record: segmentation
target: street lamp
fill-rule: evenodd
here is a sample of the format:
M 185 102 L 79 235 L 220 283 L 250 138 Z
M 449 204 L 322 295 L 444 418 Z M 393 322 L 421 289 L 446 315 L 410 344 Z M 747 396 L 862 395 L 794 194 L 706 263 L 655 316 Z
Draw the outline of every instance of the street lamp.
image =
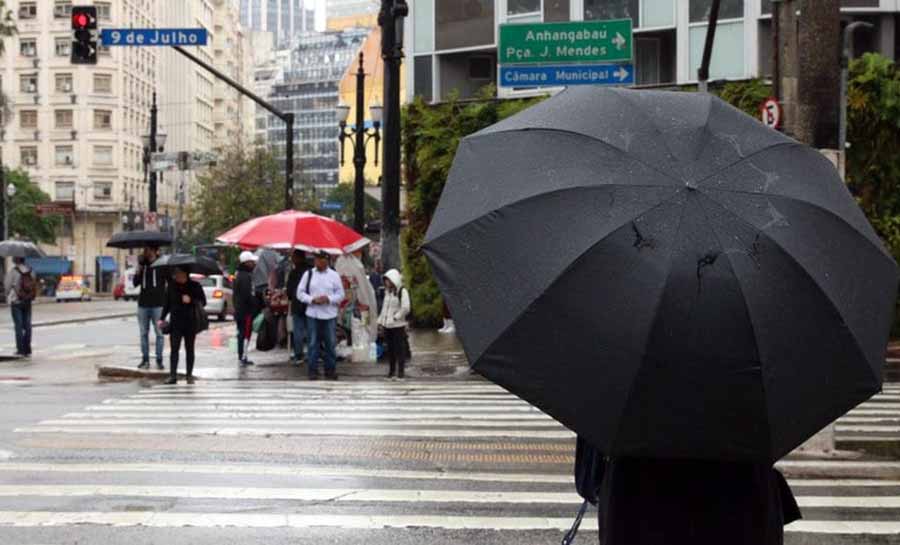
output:
M 345 141 L 350 138 L 355 140 L 353 159 L 355 170 L 354 195 L 354 229 L 359 233 L 363 233 L 365 222 L 365 212 L 364 201 L 365 182 L 364 169 L 367 161 L 366 154 L 366 147 L 370 139 L 375 139 L 375 166 L 378 166 L 378 161 L 382 107 L 377 103 L 370 106 L 370 112 L 373 124 L 371 131 L 365 127 L 365 86 L 364 55 L 359 53 L 359 65 L 356 75 L 356 122 L 354 127 L 348 128 L 347 124 L 350 108 L 347 104 L 339 104 L 336 109 L 340 130 L 339 138 L 341 150 L 341 165 L 344 166 L 344 155 Z
M 9 216 L 11 212 L 11 200 L 15 195 L 17 190 L 15 185 L 11 182 L 7 185 L 5 193 L 8 199 L 4 199 L 3 221 L 4 237 L 9 237 Z

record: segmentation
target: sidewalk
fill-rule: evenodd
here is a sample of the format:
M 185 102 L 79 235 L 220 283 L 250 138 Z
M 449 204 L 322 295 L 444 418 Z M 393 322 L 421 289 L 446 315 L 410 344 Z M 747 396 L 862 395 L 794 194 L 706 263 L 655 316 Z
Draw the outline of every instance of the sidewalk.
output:
M 41 298 L 33 306 L 32 322 L 34 327 L 40 327 L 129 317 L 136 316 L 136 303 L 106 299 L 96 299 L 90 302 L 56 303 L 55 299 Z M 8 305 L 3 305 L 0 309 L 0 328 L 12 329 L 13 325 Z

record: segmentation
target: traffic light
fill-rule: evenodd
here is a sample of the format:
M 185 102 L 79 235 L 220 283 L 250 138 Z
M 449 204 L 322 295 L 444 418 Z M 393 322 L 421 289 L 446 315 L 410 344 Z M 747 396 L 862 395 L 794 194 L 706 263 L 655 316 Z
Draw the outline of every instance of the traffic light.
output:
M 71 64 L 97 64 L 97 11 L 95 6 L 72 6 L 72 20 L 73 41 L 71 51 Z

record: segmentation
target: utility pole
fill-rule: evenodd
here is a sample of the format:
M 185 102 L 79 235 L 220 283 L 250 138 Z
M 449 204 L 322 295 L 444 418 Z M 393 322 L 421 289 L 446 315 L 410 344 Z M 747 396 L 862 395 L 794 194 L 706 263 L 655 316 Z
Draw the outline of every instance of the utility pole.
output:
M 703 93 L 708 93 L 708 88 L 709 70 L 714 43 L 718 22 L 721 0 L 712 0 L 711 10 L 707 26 L 707 30 L 701 64 L 698 70 L 699 91 Z
M 359 54 L 359 66 L 356 76 L 356 121 L 354 157 L 353 161 L 355 170 L 354 193 L 354 228 L 357 233 L 363 233 L 365 222 L 365 180 L 364 171 L 366 162 L 365 135 L 365 117 L 364 113 L 365 103 L 365 78 L 363 53 Z
M 150 153 L 150 157 L 157 152 L 157 147 L 156 143 L 158 126 L 158 119 L 157 96 L 155 92 L 152 95 L 149 143 Z M 149 212 L 157 212 L 157 173 L 152 169 L 150 169 L 149 176 Z
M 382 55 L 385 64 L 384 85 L 384 145 L 382 191 L 382 261 L 385 270 L 401 267 L 399 242 L 400 220 L 401 147 L 400 100 L 400 68 L 403 57 L 403 32 L 404 18 L 408 15 L 409 9 L 405 0 L 382 0 L 378 21 L 382 31 Z

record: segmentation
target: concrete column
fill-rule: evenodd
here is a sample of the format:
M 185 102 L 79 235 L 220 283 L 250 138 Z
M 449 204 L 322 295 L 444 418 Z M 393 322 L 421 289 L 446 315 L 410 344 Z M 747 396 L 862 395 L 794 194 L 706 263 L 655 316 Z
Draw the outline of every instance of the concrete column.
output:
M 879 23 L 878 40 L 878 49 L 881 54 L 890 59 L 895 60 L 895 46 L 896 24 L 895 14 L 890 13 L 881 15 Z

